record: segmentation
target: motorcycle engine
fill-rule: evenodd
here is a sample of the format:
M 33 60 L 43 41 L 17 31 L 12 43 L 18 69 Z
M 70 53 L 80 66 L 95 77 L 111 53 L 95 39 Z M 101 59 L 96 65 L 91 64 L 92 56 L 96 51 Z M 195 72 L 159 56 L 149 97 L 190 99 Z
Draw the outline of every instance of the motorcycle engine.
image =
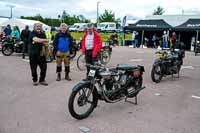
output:
M 128 76 L 126 75 L 122 75 L 120 78 L 120 83 L 122 86 L 126 84 Z

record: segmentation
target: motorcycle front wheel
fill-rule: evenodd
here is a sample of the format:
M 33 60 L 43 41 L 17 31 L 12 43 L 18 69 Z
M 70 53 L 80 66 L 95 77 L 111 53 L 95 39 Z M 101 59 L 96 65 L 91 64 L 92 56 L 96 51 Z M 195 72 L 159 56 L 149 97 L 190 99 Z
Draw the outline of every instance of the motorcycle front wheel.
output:
M 8 56 L 9 56 L 14 52 L 12 46 L 4 44 L 2 47 L 2 51 L 3 55 Z
M 154 66 L 153 67 L 151 73 L 151 77 L 153 82 L 158 83 L 162 80 L 163 74 L 162 76 L 161 66 L 160 65 L 156 65 Z
M 95 87 L 93 90 L 90 88 L 90 84 L 83 84 L 81 85 L 75 90 L 77 91 L 73 91 L 70 96 L 68 104 L 68 108 L 71 115 L 76 119 L 80 120 L 88 117 L 93 111 L 97 105 L 98 101 L 97 91 Z

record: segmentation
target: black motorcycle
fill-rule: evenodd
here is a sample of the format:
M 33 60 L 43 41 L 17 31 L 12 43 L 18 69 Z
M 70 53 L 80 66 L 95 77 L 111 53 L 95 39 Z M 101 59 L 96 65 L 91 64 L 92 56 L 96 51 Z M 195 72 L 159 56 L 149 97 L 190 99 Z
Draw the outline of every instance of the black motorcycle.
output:
M 70 50 L 70 58 L 73 59 L 74 59 L 77 53 L 78 50 L 79 52 L 80 48 L 81 41 L 77 43 L 76 40 L 73 40 L 73 45 L 71 45 Z
M 156 52 L 156 53 L 158 56 L 158 57 L 155 61 L 153 65 L 151 73 L 151 77 L 153 82 L 158 83 L 162 80 L 163 76 L 171 75 L 178 74 L 178 78 L 179 77 L 179 73 L 182 65 L 183 63 L 183 59 L 185 56 L 185 52 L 186 51 L 177 49 L 177 50 L 168 51 L 166 50 L 161 50 Z
M 114 103 L 120 101 L 124 99 L 127 101 L 127 98 L 135 98 L 135 100 L 134 104 L 137 104 L 137 96 L 140 91 L 146 87 L 142 87 L 144 67 L 142 66 L 135 66 L 123 64 L 119 64 L 116 68 L 106 68 L 101 66 L 95 65 L 89 65 L 90 69 L 88 76 L 89 77 L 85 80 L 80 81 L 79 83 L 75 85 L 70 96 L 68 104 L 69 111 L 72 116 L 77 119 L 83 119 L 89 116 L 97 106 L 98 102 L 98 100 L 102 100 L 108 103 Z
M 15 52 L 16 53 L 22 53 L 23 51 L 23 42 L 22 41 L 18 41 L 14 38 L 5 38 L 2 42 L 2 51 L 3 55 L 8 56 L 9 56 Z

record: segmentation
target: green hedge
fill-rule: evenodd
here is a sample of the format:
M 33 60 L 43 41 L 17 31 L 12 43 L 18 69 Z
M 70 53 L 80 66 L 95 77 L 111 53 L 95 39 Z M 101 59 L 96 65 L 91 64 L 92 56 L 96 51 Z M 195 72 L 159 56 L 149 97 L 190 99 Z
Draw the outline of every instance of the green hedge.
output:
M 77 40 L 81 40 L 79 39 L 82 38 L 83 34 L 83 32 L 70 32 L 73 38 Z M 104 42 L 108 41 L 109 37 L 113 34 L 111 33 L 100 33 L 100 35 L 103 41 Z M 131 33 L 127 33 L 125 37 L 127 37 L 124 39 L 130 40 L 132 36 L 132 34 Z M 120 42 L 120 33 L 118 33 L 118 42 Z

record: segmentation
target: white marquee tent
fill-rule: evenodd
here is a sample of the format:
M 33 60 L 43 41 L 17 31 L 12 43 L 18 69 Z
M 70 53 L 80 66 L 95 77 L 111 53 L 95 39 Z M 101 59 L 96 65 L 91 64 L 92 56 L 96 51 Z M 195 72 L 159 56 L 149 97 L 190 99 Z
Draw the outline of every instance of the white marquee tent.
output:
M 51 27 L 39 21 L 31 20 L 24 19 L 20 19 L 12 18 L 13 19 L 9 19 L 7 20 L 2 22 L 2 24 L 0 21 L 0 27 L 3 29 L 4 28 L 9 24 L 12 26 L 10 27 L 17 26 L 18 26 L 20 30 L 24 29 L 26 25 L 28 25 L 30 30 L 33 30 L 33 27 L 35 23 L 41 23 L 43 26 L 43 28 L 46 32 L 46 30 L 50 31 Z

